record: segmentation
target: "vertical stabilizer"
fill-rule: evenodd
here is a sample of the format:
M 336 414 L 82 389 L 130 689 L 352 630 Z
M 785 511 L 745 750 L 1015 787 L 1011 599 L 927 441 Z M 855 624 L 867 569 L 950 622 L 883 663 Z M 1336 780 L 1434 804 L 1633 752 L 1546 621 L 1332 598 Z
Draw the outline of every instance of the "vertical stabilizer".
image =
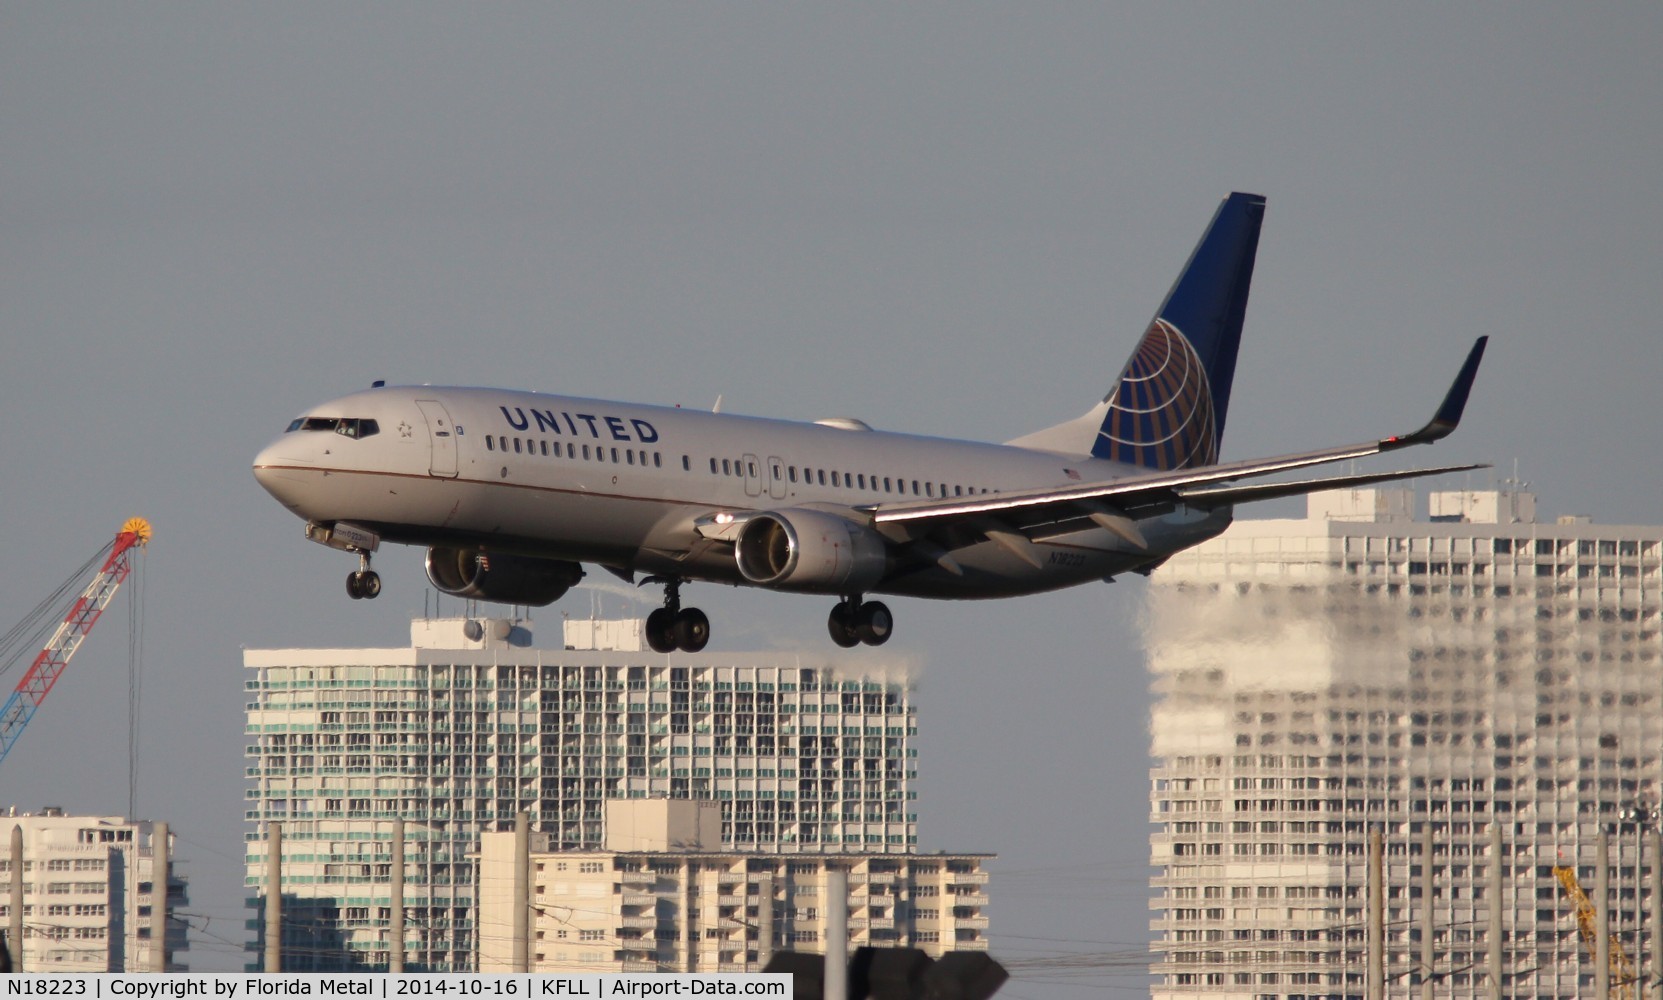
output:
M 1076 453 L 1147 468 L 1166 470 L 1212 464 L 1217 462 L 1265 205 L 1264 197 L 1236 192 L 1225 199 L 1107 397 L 1091 411 L 1074 421 L 1010 442 L 1015 445 Z

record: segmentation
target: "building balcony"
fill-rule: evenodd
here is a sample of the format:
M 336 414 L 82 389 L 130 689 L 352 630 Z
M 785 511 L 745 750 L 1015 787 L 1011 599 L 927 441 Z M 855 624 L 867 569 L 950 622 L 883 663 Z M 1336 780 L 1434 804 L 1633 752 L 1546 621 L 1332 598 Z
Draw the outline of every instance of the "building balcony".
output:
M 627 929 L 656 929 L 658 922 L 656 915 L 648 915 L 644 916 L 623 916 L 620 921 L 620 927 Z

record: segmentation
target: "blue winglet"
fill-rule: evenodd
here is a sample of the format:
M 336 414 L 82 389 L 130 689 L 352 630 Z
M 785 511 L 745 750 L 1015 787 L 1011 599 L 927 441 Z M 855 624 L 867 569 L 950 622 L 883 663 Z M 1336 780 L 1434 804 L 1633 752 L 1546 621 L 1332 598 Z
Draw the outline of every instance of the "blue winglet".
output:
M 1487 344 L 1488 336 L 1480 336 L 1475 342 L 1462 366 L 1431 421 L 1413 434 L 1387 439 L 1381 443 L 1384 449 L 1434 442 L 1451 434 L 1459 424 Z

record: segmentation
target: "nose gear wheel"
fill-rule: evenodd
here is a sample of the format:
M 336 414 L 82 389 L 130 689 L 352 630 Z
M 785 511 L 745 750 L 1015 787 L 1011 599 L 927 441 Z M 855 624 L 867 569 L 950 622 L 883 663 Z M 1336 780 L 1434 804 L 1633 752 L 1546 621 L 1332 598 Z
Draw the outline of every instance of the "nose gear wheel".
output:
M 360 569 L 348 575 L 346 582 L 346 587 L 349 597 L 354 600 L 376 598 L 381 592 L 382 586 L 379 574 L 370 568 L 369 552 L 360 551 Z

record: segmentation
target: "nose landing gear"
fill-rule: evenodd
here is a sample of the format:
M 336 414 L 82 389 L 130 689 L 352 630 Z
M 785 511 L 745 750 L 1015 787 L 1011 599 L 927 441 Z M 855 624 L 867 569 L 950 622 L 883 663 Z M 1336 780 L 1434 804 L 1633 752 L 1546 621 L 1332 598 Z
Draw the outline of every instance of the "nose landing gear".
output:
M 876 601 L 864 602 L 860 595 L 852 595 L 833 607 L 828 619 L 828 630 L 834 642 L 841 647 L 850 648 L 861 643 L 874 646 L 883 645 L 893 632 L 893 616 L 885 604 Z
M 346 585 L 348 596 L 354 600 L 376 598 L 382 590 L 380 576 L 371 569 L 371 554 L 379 547 L 379 536 L 370 530 L 344 522 L 327 525 L 309 521 L 304 531 L 308 539 L 335 549 L 359 555 L 360 568 L 347 576 Z
M 379 574 L 371 569 L 369 553 L 360 553 L 360 569 L 348 575 L 346 582 L 346 587 L 349 597 L 354 600 L 376 598 L 380 594 L 382 587 Z
M 698 608 L 681 608 L 679 596 L 680 578 L 674 577 L 662 578 L 652 577 L 642 582 L 662 582 L 666 589 L 664 606 L 649 613 L 646 623 L 646 637 L 648 644 L 655 652 L 666 653 L 678 650 L 697 653 L 706 647 L 710 637 L 710 625 L 708 617 Z

